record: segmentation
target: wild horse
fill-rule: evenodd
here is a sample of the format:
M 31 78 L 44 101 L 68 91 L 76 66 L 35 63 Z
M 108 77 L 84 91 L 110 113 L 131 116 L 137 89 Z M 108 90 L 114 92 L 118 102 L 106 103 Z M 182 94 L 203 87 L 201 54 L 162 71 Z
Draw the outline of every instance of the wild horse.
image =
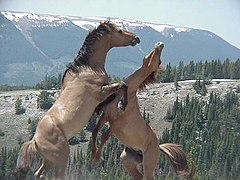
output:
M 26 175 L 28 169 L 31 165 L 32 159 L 35 152 L 39 153 L 43 159 L 43 162 L 40 168 L 35 172 L 35 179 L 44 178 L 49 169 L 53 167 L 54 169 L 54 179 L 62 179 L 64 176 L 64 171 L 67 165 L 69 154 L 69 150 L 68 139 L 70 138 L 82 130 L 85 125 L 86 125 L 98 104 L 106 99 L 109 95 L 122 89 L 125 91 L 123 101 L 123 105 L 127 105 L 127 87 L 124 82 L 108 85 L 108 76 L 105 70 L 105 62 L 106 56 L 109 50 L 114 47 L 127 46 L 134 46 L 140 42 L 139 38 L 134 34 L 121 29 L 114 24 L 108 21 L 107 21 L 100 24 L 98 27 L 88 34 L 79 52 L 74 61 L 70 63 L 63 77 L 61 92 L 55 103 L 38 123 L 35 134 L 31 141 L 24 143 L 21 147 L 18 159 L 16 171 L 16 177 L 20 179 Z
M 124 80 L 128 87 L 128 104 L 124 112 L 119 113 L 116 107 L 120 97 L 118 94 L 115 94 L 115 99 L 107 105 L 107 100 L 99 105 L 99 106 L 103 107 L 103 113 L 96 127 L 92 133 L 93 140 L 92 153 L 92 160 L 97 164 L 101 159 L 101 151 L 104 144 L 110 136 L 112 134 L 126 146 L 120 157 L 124 167 L 131 176 L 135 179 L 143 179 L 143 174 L 138 170 L 137 165 L 143 163 L 143 172 L 146 179 L 147 180 L 153 179 L 153 172 L 156 167 L 161 151 L 167 156 L 171 163 L 173 168 L 178 175 L 182 175 L 191 178 L 192 174 L 191 170 L 189 170 L 185 154 L 181 149 L 179 145 L 172 143 L 165 143 L 160 145 L 156 135 L 152 129 L 144 120 L 139 109 L 138 100 L 136 94 L 138 89 L 142 89 L 147 85 L 156 82 L 155 75 L 160 64 L 161 64 L 160 55 L 164 46 L 162 43 L 157 43 L 152 51 L 148 55 L 144 57 L 142 67 Z M 97 134 L 100 129 L 108 120 L 110 127 L 105 134 L 103 134 L 99 148 L 96 147 L 96 142 Z

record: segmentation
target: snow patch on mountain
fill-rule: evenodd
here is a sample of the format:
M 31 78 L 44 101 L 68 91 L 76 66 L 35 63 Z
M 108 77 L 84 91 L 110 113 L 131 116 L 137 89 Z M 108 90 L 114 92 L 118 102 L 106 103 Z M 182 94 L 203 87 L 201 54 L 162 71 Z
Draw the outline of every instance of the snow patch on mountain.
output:
M 175 36 L 171 33 L 168 33 L 168 31 L 173 31 L 173 30 L 177 33 L 184 32 L 188 32 L 192 29 L 189 28 L 173 26 L 173 25 L 154 24 L 154 23 L 143 22 L 126 18 L 118 18 L 96 17 L 84 17 L 66 16 L 62 16 L 42 15 L 38 15 L 30 13 L 17 13 L 4 11 L 2 14 L 11 21 L 15 23 L 16 27 L 21 30 L 23 30 L 22 29 L 21 25 L 25 27 L 26 23 L 31 24 L 32 27 L 41 27 L 50 26 L 55 27 L 60 26 L 66 23 L 71 22 L 77 26 L 88 31 L 93 29 L 99 25 L 99 23 L 104 21 L 109 20 L 116 24 L 118 26 L 127 30 L 134 30 L 135 28 L 139 28 L 150 27 L 158 32 L 159 32 L 166 36 L 172 37 Z
M 164 65 L 170 62 L 176 66 L 181 59 L 184 63 L 189 63 L 189 60 L 209 60 L 218 58 L 222 60 L 228 58 L 233 60 L 240 57 L 240 50 L 232 46 L 217 35 L 205 30 L 196 29 L 163 24 L 159 24 L 123 18 L 93 17 L 66 16 L 50 15 L 41 15 L 37 14 L 0 11 L 0 18 L 5 23 L 0 23 L 0 29 L 3 29 L 0 34 L 1 55 L 4 57 L 0 59 L 2 67 L 0 70 L 1 76 L 0 83 L 18 83 L 22 82 L 22 77 L 26 77 L 25 83 L 32 83 L 39 80 L 42 73 L 39 69 L 33 72 L 31 67 L 26 65 L 26 63 L 39 62 L 47 65 L 49 74 L 55 74 L 62 71 L 66 64 L 75 56 L 83 42 L 87 32 L 92 30 L 98 26 L 100 22 L 109 20 L 121 28 L 137 34 L 141 39 L 142 43 L 133 48 L 124 48 L 113 50 L 109 53 L 108 60 L 106 67 L 109 74 L 124 77 L 128 75 L 140 66 L 142 57 L 149 52 L 152 46 L 159 40 L 163 41 L 166 46 L 163 52 L 162 57 Z M 27 66 L 26 71 L 22 72 L 17 70 Z M 13 48 L 16 49 L 13 53 L 9 53 Z M 37 69 L 43 65 L 36 65 Z M 5 78 L 6 73 L 10 76 Z M 13 63 L 13 68 L 9 69 Z M 16 74 L 12 72 L 18 71 Z
M 189 32 L 191 29 L 190 28 L 180 27 L 175 26 L 171 25 L 155 24 L 149 23 L 145 23 L 145 25 L 150 27 L 157 31 L 158 32 L 159 32 L 166 37 L 170 37 L 172 38 L 174 37 L 174 33 Z
M 94 22 L 91 22 L 83 20 L 73 20 L 72 22 L 76 25 L 82 28 L 83 29 L 87 30 L 88 31 L 89 31 L 95 28 L 96 26 L 97 28 L 98 23 Z
M 18 13 L 3 11 L 5 12 L 1 12 L 5 17 L 14 23 L 18 23 L 19 24 L 15 26 L 19 29 L 22 30 L 21 24 L 23 26 L 27 24 L 31 24 L 32 27 L 42 27 L 49 26 L 56 27 L 69 22 L 68 20 L 60 17 L 47 15 L 38 15 L 30 13 Z

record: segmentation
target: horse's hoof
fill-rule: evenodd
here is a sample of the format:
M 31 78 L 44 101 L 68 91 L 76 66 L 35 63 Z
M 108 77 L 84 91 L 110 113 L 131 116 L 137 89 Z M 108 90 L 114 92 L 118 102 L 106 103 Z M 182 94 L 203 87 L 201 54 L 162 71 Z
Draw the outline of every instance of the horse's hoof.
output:
M 127 82 L 121 81 L 118 83 L 120 84 L 120 88 L 127 87 L 129 86 L 125 83 Z
M 93 162 L 93 166 L 99 166 L 104 159 L 103 157 L 96 157 L 91 161 Z
M 123 100 L 120 100 L 118 104 L 117 103 L 117 107 L 118 113 L 123 113 L 124 112 L 127 105 L 127 102 L 124 103 Z
M 156 43 L 154 47 L 156 49 L 162 47 L 160 48 L 164 47 L 164 44 L 163 43 L 159 41 L 159 42 Z
M 118 112 L 120 113 L 124 111 L 124 108 L 122 100 L 120 100 L 117 106 Z

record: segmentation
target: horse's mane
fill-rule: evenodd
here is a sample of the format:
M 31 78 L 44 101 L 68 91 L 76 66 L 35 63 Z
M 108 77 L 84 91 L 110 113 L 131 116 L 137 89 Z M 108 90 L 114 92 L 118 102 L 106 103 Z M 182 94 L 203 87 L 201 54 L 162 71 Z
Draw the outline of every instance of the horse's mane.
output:
M 157 82 L 158 82 L 157 77 L 157 73 L 160 72 L 160 74 L 163 70 L 163 68 L 161 65 L 160 68 L 157 70 L 153 72 L 142 82 L 138 88 L 139 91 L 140 89 L 140 91 L 145 89 L 147 85 L 153 84 Z
M 67 65 L 67 69 L 66 69 L 62 78 L 62 84 L 64 79 L 64 78 L 68 70 L 70 70 L 74 73 L 78 73 L 79 71 L 79 67 L 82 66 L 88 66 L 89 64 L 89 58 L 91 54 L 93 51 L 93 46 L 96 41 L 96 40 L 100 39 L 103 35 L 109 33 L 109 29 L 108 27 L 112 28 L 115 25 L 109 21 L 104 21 L 96 28 L 95 28 L 90 32 L 89 33 L 85 39 L 85 40 L 77 55 L 74 60 Z
M 154 83 L 157 82 L 156 74 L 157 74 L 155 70 L 154 72 L 153 72 L 142 82 L 138 88 L 138 90 L 143 90 L 147 87 L 146 86 Z

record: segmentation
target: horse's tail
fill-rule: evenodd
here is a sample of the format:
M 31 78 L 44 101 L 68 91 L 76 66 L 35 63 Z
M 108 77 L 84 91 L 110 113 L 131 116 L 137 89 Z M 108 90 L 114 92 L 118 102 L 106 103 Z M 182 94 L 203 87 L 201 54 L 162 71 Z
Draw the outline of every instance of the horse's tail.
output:
M 172 143 L 166 143 L 159 145 L 160 149 L 168 158 L 169 159 L 174 170 L 177 174 L 177 175 L 186 177 L 188 179 L 192 179 L 192 177 L 194 173 L 193 169 L 190 170 L 188 167 L 188 165 L 185 153 L 184 154 L 183 150 L 182 150 L 180 145 Z
M 28 172 L 32 164 L 33 160 L 34 157 L 36 153 L 35 142 L 34 140 L 30 140 L 32 141 L 25 142 L 22 146 L 19 152 L 19 156 L 18 156 L 16 168 L 15 173 L 15 178 L 19 180 L 25 179 Z

